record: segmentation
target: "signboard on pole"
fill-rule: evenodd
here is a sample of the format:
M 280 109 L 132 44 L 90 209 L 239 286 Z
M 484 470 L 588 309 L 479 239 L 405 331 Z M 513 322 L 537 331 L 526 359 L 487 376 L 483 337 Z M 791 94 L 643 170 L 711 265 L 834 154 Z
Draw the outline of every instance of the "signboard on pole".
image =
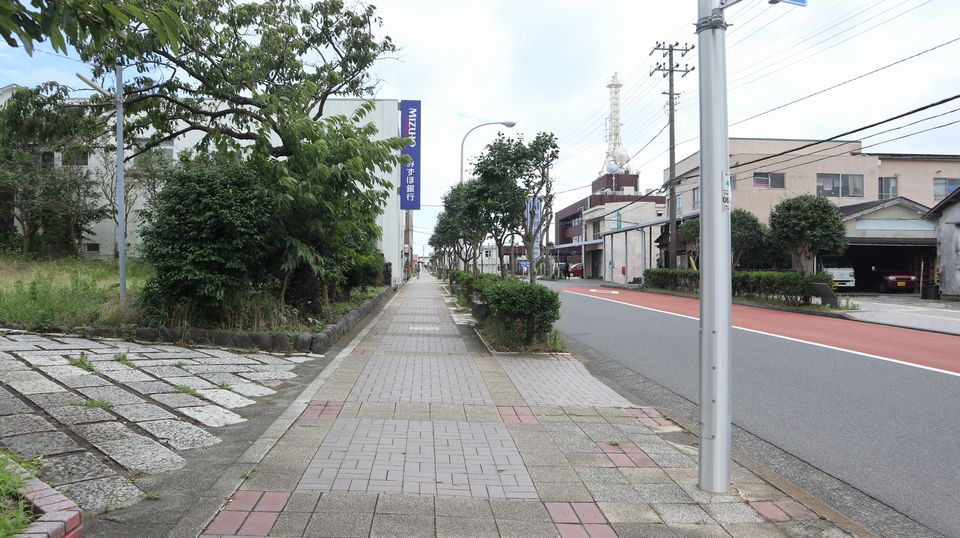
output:
M 525 213 L 527 222 L 534 234 L 542 221 L 542 200 L 532 197 L 527 199 L 526 204 Z M 541 254 L 540 246 L 543 230 L 534 238 L 533 254 L 534 252 L 534 261 L 540 258 Z M 531 218 L 533 219 L 531 224 Z
M 407 138 L 412 140 L 401 150 L 401 154 L 410 157 L 411 162 L 402 166 L 401 171 L 400 194 L 401 210 L 420 210 L 420 139 L 421 102 L 417 100 L 401 100 L 400 105 L 401 116 L 400 133 L 402 138 Z
M 807 0 L 771 0 L 770 2 L 771 4 L 780 2 L 784 3 L 803 7 L 807 7 Z
M 619 209 L 616 212 L 616 229 L 618 229 L 622 228 L 622 215 Z

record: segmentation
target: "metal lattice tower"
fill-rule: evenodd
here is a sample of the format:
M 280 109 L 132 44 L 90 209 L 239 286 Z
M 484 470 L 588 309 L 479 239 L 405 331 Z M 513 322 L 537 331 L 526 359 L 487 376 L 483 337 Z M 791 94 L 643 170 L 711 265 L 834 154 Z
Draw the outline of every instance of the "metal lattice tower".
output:
M 620 91 L 623 85 L 619 80 L 617 73 L 614 73 L 607 86 L 610 94 L 610 112 L 607 121 L 607 140 L 608 146 L 606 156 L 608 162 L 615 161 L 614 154 L 615 150 L 622 147 L 620 112 Z

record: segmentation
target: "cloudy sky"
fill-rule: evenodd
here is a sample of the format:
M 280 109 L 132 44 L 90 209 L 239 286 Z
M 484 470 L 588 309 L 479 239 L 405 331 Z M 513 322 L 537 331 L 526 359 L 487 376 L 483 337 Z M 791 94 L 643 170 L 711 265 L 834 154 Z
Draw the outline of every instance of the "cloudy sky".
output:
M 562 156 L 554 171 L 558 191 L 573 189 L 558 196 L 558 209 L 583 197 L 602 166 L 606 148 L 605 130 L 608 102 L 607 81 L 616 71 L 623 82 L 621 119 L 624 145 L 631 155 L 648 146 L 631 160 L 644 188 L 659 188 L 667 161 L 667 134 L 654 138 L 666 123 L 666 81 L 658 75 L 649 76 L 650 66 L 663 58 L 649 54 L 657 40 L 695 44 L 696 0 L 481 0 L 470 2 L 431 0 L 382 0 L 375 3 L 384 22 L 382 30 L 401 48 L 398 59 L 379 62 L 375 73 L 383 80 L 378 97 L 423 100 L 422 149 L 423 209 L 415 214 L 415 252 L 423 252 L 444 192 L 458 179 L 461 138 L 474 124 L 512 119 L 518 125 L 507 133 L 531 138 L 539 131 L 554 132 L 558 137 Z M 731 122 L 737 122 L 960 37 L 960 3 L 955 0 L 810 0 L 807 8 L 768 4 L 766 0 L 744 0 L 728 10 L 728 72 Z M 730 127 L 730 136 L 823 139 L 960 92 L 960 40 L 801 102 Z M 0 83 L 34 84 L 52 79 L 75 85 L 74 72 L 87 70 L 77 60 L 39 52 L 31 59 L 21 49 L 0 48 Z M 677 128 L 678 159 L 697 151 L 697 75 L 697 70 L 676 83 L 680 95 Z M 942 153 L 960 153 L 960 124 L 872 147 L 870 151 Z M 471 134 L 465 147 L 468 162 L 497 134 L 497 127 L 484 127 Z M 959 112 L 910 128 L 869 139 L 872 143 L 959 119 Z M 679 62 L 697 66 L 696 50 Z M 957 108 L 947 105 L 929 114 Z

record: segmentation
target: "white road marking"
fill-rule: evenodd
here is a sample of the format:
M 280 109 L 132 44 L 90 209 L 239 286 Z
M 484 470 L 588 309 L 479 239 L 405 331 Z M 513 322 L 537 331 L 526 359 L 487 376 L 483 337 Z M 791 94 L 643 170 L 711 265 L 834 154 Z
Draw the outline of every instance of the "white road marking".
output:
M 836 351 L 840 351 L 874 359 L 912 367 L 929 371 L 960 377 L 960 373 L 922 365 L 900 360 L 829 345 L 748 328 L 734 325 L 732 327 L 736 329 L 772 337 L 819 347 Z M 633 304 L 621 301 L 568 290 L 562 290 L 565 292 L 585 297 L 607 301 L 622 305 L 683 318 L 700 321 L 698 317 L 685 315 L 658 309 Z
M 615 295 L 619 295 L 620 291 L 610 290 L 589 289 L 590 292 L 597 293 L 611 294 Z

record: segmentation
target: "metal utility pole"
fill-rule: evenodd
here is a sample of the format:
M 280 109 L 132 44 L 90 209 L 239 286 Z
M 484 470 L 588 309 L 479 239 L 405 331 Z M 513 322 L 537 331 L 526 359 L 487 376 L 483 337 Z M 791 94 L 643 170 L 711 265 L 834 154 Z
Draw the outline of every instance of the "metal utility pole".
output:
M 662 72 L 664 77 L 669 79 L 667 97 L 668 95 L 669 125 L 669 158 L 670 162 L 669 175 L 669 207 L 668 211 L 669 223 L 669 248 L 666 268 L 675 268 L 676 264 L 677 244 L 677 232 L 676 228 L 677 214 L 676 189 L 675 118 L 675 103 L 677 94 L 675 90 L 675 73 L 680 72 L 682 77 L 695 69 L 685 64 L 682 69 L 674 60 L 674 53 L 679 51 L 682 57 L 695 48 L 691 45 L 681 45 L 677 42 L 669 44 L 658 42 L 652 50 L 650 55 L 660 50 L 667 59 L 667 64 L 661 62 L 651 69 L 650 75 L 656 72 Z
M 123 106 L 123 65 L 118 57 L 115 68 L 116 88 L 115 92 L 116 100 L 116 125 L 117 139 L 116 172 L 117 185 L 116 189 L 117 207 L 117 240 L 119 255 L 119 295 L 121 307 L 126 307 L 126 222 L 124 162 L 124 146 L 123 127 L 124 123 Z
M 700 315 L 700 387 L 699 394 L 700 416 L 699 488 L 712 493 L 724 493 L 730 489 L 732 396 L 731 383 L 731 316 L 732 310 L 731 237 L 730 214 L 731 210 L 725 33 L 727 27 L 723 10 L 741 0 L 698 0 L 698 22 L 700 114 L 700 174 L 702 194 L 700 219 L 701 255 L 700 279 L 701 292 Z M 770 0 L 770 3 L 784 3 L 805 6 L 807 0 Z

